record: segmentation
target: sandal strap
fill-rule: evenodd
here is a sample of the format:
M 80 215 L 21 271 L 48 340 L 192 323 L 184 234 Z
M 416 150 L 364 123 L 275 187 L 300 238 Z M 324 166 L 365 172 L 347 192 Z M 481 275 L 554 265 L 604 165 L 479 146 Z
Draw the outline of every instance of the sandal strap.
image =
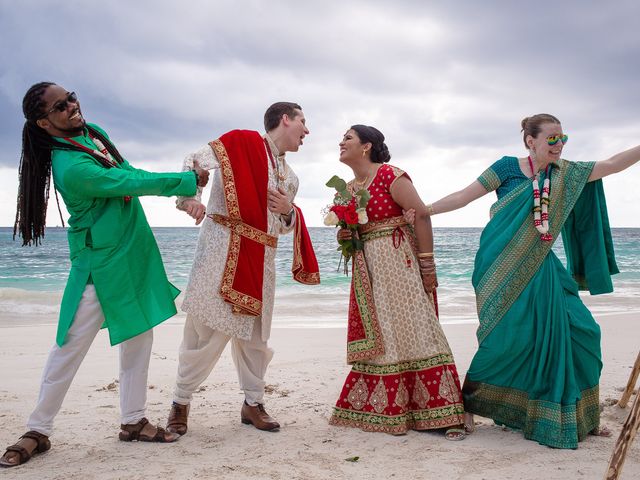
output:
M 31 430 L 27 432 L 19 438 L 23 438 L 30 439 L 36 441 L 37 445 L 36 449 L 33 451 L 38 453 L 42 453 L 50 449 L 51 444 L 49 440 L 48 436 L 36 431 Z
M 130 441 L 140 441 L 149 442 L 168 443 L 166 436 L 167 433 L 165 429 L 159 426 L 156 426 L 156 432 L 154 436 L 149 436 L 142 433 L 143 428 L 150 423 L 146 418 L 142 418 L 137 424 L 121 424 L 122 433 L 126 432 L 129 434 L 126 438 L 120 437 L 121 440 Z
M 29 460 L 32 456 L 32 454 L 28 452 L 25 448 L 19 445 L 15 444 L 10 446 L 6 448 L 5 455 L 4 453 L 3 458 L 7 453 L 11 452 L 15 452 L 19 455 L 20 461 L 16 465 L 20 465 L 24 463 Z
M 154 437 L 150 438 L 149 441 L 153 442 L 166 443 L 166 435 L 165 437 L 166 432 L 164 428 L 160 426 L 156 426 L 157 431 Z
M 134 441 L 139 439 L 140 433 L 146 424 L 150 422 L 144 417 L 135 424 L 121 424 L 121 430 L 126 432 L 130 435 L 128 437 L 130 441 Z

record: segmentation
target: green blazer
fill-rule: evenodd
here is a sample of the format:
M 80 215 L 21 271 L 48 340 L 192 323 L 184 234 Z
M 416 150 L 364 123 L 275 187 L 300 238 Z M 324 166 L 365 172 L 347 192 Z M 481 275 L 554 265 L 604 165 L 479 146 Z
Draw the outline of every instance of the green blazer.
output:
M 153 173 L 133 168 L 126 160 L 119 167 L 106 168 L 87 153 L 65 150 L 53 150 L 52 155 L 52 168 L 55 187 L 61 195 L 69 213 L 68 239 L 71 263 L 71 269 L 62 300 L 56 341 L 59 346 L 63 345 L 87 283 L 93 283 L 105 317 L 104 327 L 108 328 L 111 345 L 115 345 L 150 329 L 174 315 L 176 311 L 174 300 L 180 291 L 168 281 L 157 245 L 138 198 L 145 195 L 172 196 L 193 196 L 196 192 L 196 177 L 192 171 L 177 173 Z M 92 149 L 96 148 L 85 129 L 85 134 L 72 139 Z M 127 202 L 125 196 L 134 197 Z M 103 132 L 98 126 L 91 126 Z

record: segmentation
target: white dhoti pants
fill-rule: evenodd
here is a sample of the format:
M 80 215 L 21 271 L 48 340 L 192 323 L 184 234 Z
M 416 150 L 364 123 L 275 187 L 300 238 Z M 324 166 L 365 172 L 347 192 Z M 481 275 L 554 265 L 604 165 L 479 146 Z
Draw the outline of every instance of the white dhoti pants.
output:
M 93 284 L 87 284 L 63 346 L 53 345 L 44 369 L 38 402 L 27 422 L 27 428 L 48 436 L 52 433 L 54 419 L 61 407 L 65 396 L 78 369 L 105 319 Z M 120 344 L 119 348 L 120 366 L 119 384 L 120 390 L 121 423 L 126 424 L 136 423 L 145 416 L 148 370 L 153 340 L 152 329 Z
M 230 339 L 232 344 L 232 356 L 238 375 L 240 387 L 244 391 L 246 403 L 253 406 L 264 403 L 265 374 L 269 363 L 273 356 L 273 351 L 261 337 L 261 327 L 259 318 L 255 318 L 252 336 L 251 340 L 244 340 L 232 337 L 193 320 L 187 315 L 184 330 L 183 340 L 179 351 L 179 361 L 174 398 L 174 402 L 184 405 L 189 404 L 194 393 L 210 374 Z

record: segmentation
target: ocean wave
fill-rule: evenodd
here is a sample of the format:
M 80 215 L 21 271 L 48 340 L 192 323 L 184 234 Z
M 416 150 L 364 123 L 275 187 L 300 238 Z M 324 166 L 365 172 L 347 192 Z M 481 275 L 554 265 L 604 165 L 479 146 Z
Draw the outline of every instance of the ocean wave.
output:
M 0 313 L 20 315 L 38 314 L 36 315 L 58 314 L 62 295 L 62 291 L 38 291 L 15 288 L 7 287 L 9 288 L 0 288 Z

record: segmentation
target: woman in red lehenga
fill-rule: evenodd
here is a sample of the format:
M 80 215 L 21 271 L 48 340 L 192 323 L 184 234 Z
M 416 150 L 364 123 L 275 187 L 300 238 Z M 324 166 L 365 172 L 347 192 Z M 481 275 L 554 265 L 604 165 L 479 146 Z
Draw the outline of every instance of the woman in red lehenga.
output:
M 358 228 L 358 236 L 364 243 L 364 249 L 354 253 L 349 312 L 347 361 L 352 366 L 330 420 L 331 425 L 356 427 L 369 431 L 403 434 L 410 430 L 446 429 L 446 439 L 459 440 L 464 438 L 464 411 L 458 374 L 450 348 L 438 320 L 434 299 L 436 280 L 431 223 L 425 207 L 407 174 L 395 166 L 387 165 L 390 155 L 381 132 L 370 126 L 354 125 L 346 133 L 340 145 L 340 161 L 352 168 L 355 178 L 347 185 L 352 193 L 367 188 L 371 196 L 366 209 L 368 222 Z M 410 228 L 402 215 L 403 210 L 416 209 L 415 230 Z M 350 239 L 350 233 L 347 229 L 339 231 L 339 239 Z

